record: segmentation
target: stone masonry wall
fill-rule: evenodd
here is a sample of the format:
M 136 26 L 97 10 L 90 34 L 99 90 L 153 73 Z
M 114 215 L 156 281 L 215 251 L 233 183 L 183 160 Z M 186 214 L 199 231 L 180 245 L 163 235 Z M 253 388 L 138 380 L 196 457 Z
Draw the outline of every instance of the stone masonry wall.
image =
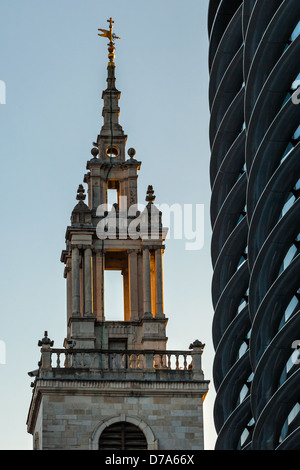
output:
M 150 427 L 158 444 L 158 450 L 190 450 L 203 449 L 203 421 L 202 398 L 189 393 L 183 394 L 161 394 L 149 396 L 123 396 L 111 394 L 94 394 L 90 395 L 77 393 L 73 394 L 57 393 L 53 394 L 43 394 L 42 403 L 43 425 L 43 435 L 41 440 L 44 450 L 60 449 L 87 450 L 91 448 L 91 437 L 101 422 L 111 418 L 123 415 L 132 417 L 142 421 Z

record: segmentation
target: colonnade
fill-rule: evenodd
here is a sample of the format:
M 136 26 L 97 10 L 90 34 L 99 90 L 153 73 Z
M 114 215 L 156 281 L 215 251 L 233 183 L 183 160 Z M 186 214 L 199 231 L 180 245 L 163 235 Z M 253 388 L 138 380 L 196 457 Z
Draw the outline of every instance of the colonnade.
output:
M 144 246 L 140 249 L 132 249 L 124 250 L 127 255 L 127 267 L 123 269 L 124 287 L 123 291 L 124 301 L 124 319 L 128 321 L 137 321 L 143 318 L 164 318 L 163 289 L 162 247 Z M 66 264 L 67 292 L 67 305 L 68 317 L 88 317 L 93 315 L 100 321 L 105 321 L 104 302 L 104 275 L 106 250 L 96 249 L 90 246 L 73 245 L 71 253 Z

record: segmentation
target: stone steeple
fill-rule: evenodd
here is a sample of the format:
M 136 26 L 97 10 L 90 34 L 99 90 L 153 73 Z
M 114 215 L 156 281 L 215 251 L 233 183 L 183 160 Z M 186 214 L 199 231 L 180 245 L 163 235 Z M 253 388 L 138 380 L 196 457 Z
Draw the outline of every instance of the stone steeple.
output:
M 116 67 L 114 63 L 109 62 L 107 69 L 107 88 L 102 92 L 103 106 L 102 114 L 104 122 L 93 148 L 91 151 L 93 158 L 87 162 L 87 168 L 89 172 L 85 175 L 84 182 L 88 183 L 89 203 L 89 207 L 95 217 L 98 206 L 108 203 L 107 191 L 111 189 L 117 191 L 117 200 L 121 210 L 129 209 L 129 207 L 138 203 L 137 186 L 138 171 L 142 163 L 134 158 L 136 152 L 133 148 L 128 150 L 128 155 L 126 155 L 126 144 L 127 138 L 119 121 L 120 108 L 119 105 L 120 94 L 115 85 L 116 80 L 115 73 Z
M 127 137 L 124 132 L 119 122 L 119 116 L 120 112 L 119 101 L 121 93 L 117 89 L 115 85 L 116 80 L 115 73 L 116 65 L 108 64 L 107 70 L 108 74 L 107 79 L 107 88 L 103 92 L 102 97 L 104 104 L 102 114 L 104 121 L 101 131 L 97 138 L 96 146 L 98 147 L 101 158 L 109 160 L 110 158 L 114 158 L 120 162 L 125 160 L 125 149 Z
M 202 401 L 209 389 L 201 368 L 202 347 L 195 341 L 189 351 L 167 351 L 166 327 L 168 320 L 165 314 L 163 288 L 163 257 L 166 232 L 162 225 L 162 214 L 156 206 L 153 185 L 148 185 L 144 207 L 139 210 L 137 180 L 141 162 L 136 159 L 136 151 L 131 147 L 126 154 L 126 137 L 119 122 L 119 104 L 120 92 L 116 89 L 112 21 L 110 20 L 110 31 L 100 30 L 110 39 L 107 87 L 103 92 L 103 125 L 91 152 L 92 156 L 87 162 L 84 182 L 87 186 L 87 198 L 83 184 L 78 185 L 77 202 L 71 214 L 71 223 L 66 229 L 64 250 L 61 255 L 66 282 L 67 312 L 67 330 L 63 349 L 54 349 L 48 334 L 39 342 L 41 357 L 38 370 L 30 373 L 34 377 L 33 396 L 28 417 L 28 431 L 33 434 L 35 448 L 58 449 L 107 450 L 113 432 L 118 438 L 116 450 L 127 450 L 125 443 L 130 441 L 130 449 L 203 449 Z M 106 283 L 104 274 L 109 270 L 118 271 L 123 280 L 123 321 L 116 321 L 105 308 Z M 113 191 L 116 196 L 115 205 L 108 206 L 108 191 Z
M 103 33 L 98 35 L 106 37 L 110 40 L 108 46 L 109 54 L 108 56 L 109 60 L 107 68 L 107 88 L 102 92 L 102 97 L 104 104 L 102 114 L 104 121 L 100 134 L 98 136 L 96 144 L 95 144 L 99 151 L 100 158 L 104 160 L 112 158 L 120 162 L 125 162 L 125 147 L 127 138 L 119 122 L 119 116 L 120 112 L 119 103 L 121 92 L 116 88 L 115 65 L 115 45 L 114 40 L 119 38 L 113 34 L 112 29 L 113 22 L 111 18 L 108 22 L 110 23 L 110 30 L 108 31 L 100 29 Z
M 116 87 L 115 67 L 113 48 L 109 42 L 110 59 L 107 68 L 107 88 L 102 92 L 103 106 L 102 114 L 103 125 L 91 151 L 92 157 L 85 166 L 88 171 L 84 176 L 84 181 L 87 185 L 87 204 L 84 186 L 80 183 L 77 193 L 78 202 L 72 211 L 71 223 L 66 232 L 66 248 L 62 253 L 61 261 L 66 264 L 65 275 L 68 284 L 68 335 L 67 340 L 72 339 L 81 347 L 92 346 L 97 347 L 108 346 L 110 334 L 108 330 L 99 340 L 97 333 L 97 324 L 90 320 L 104 322 L 109 314 L 104 308 L 105 289 L 104 280 L 106 270 L 119 270 L 123 278 L 124 322 L 140 322 L 134 329 L 140 333 L 135 335 L 136 345 L 126 338 L 128 346 L 149 347 L 165 349 L 167 339 L 165 330 L 167 322 L 164 312 L 163 292 L 162 261 L 166 231 L 162 226 L 162 213 L 154 206 L 155 197 L 152 185 L 148 186 L 146 197 L 147 204 L 142 211 L 138 211 L 138 174 L 142 161 L 136 160 L 136 149 L 130 148 L 126 154 L 126 136 L 119 122 L 120 109 L 119 105 L 120 93 Z M 113 207 L 109 207 L 108 194 L 111 190 L 114 194 L 116 202 Z M 106 324 L 102 326 L 101 332 L 105 331 Z M 148 321 L 156 319 L 152 326 Z M 82 324 L 79 328 L 79 317 Z

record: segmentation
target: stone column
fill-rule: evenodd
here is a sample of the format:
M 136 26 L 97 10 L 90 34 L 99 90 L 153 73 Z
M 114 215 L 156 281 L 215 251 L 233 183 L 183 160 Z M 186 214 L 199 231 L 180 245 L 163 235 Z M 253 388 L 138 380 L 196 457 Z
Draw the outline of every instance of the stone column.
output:
M 143 254 L 142 250 L 138 250 L 137 253 L 137 267 L 138 273 L 137 271 L 138 283 L 138 313 L 139 321 L 142 317 L 143 319 L 144 311 L 144 297 L 143 266 Z
M 128 190 L 129 202 L 128 207 L 129 207 L 138 203 L 137 190 L 137 182 L 136 167 L 132 168 L 132 173 L 135 173 L 131 175 L 130 175 L 128 179 Z
M 107 204 L 107 187 L 106 189 L 107 184 L 106 180 L 102 178 L 100 178 L 100 194 L 101 204 Z
M 84 291 L 85 293 L 84 298 L 85 302 L 84 307 L 84 315 L 87 316 L 91 316 L 93 312 L 92 311 L 92 280 L 91 263 L 92 251 L 90 247 L 86 247 L 84 251 Z
M 137 258 L 137 254 L 136 250 L 129 250 L 128 253 L 129 276 L 129 282 L 130 304 L 130 321 L 138 321 L 138 285 Z
M 163 294 L 163 284 L 162 263 L 162 252 L 161 248 L 159 248 L 155 250 L 155 254 L 156 280 L 156 318 L 160 318 L 164 317 Z
M 95 265 L 94 288 L 94 294 L 95 302 L 96 310 L 95 308 L 96 317 L 98 321 L 105 321 L 104 310 L 104 254 L 103 250 L 96 250 L 95 261 Z
M 125 187 L 125 182 L 123 177 L 119 182 L 119 196 L 120 194 L 119 203 L 120 212 L 127 211 L 127 197 Z
M 68 258 L 66 264 L 65 272 L 66 284 L 67 308 L 67 321 L 69 321 L 69 318 L 72 317 L 72 262 L 71 258 Z
M 124 320 L 126 321 L 130 321 L 130 304 L 129 285 L 129 275 L 128 270 L 127 268 L 122 270 L 123 280 L 123 290 L 124 310 Z
M 80 307 L 80 263 L 79 248 L 77 247 L 73 247 L 72 252 L 72 317 L 79 317 L 81 316 Z
M 144 282 L 144 317 L 148 318 L 152 318 L 151 297 L 151 284 L 150 263 L 150 257 L 149 248 L 145 247 L 143 250 L 143 254 Z

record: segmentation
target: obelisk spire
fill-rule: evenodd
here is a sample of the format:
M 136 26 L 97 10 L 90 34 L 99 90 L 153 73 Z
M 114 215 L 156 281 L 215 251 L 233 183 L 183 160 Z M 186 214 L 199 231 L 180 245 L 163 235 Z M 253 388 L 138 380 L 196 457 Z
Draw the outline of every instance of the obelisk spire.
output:
M 119 104 L 120 94 L 115 85 L 116 80 L 115 75 L 115 71 L 116 67 L 114 62 L 115 56 L 115 39 L 121 39 L 113 33 L 113 24 L 114 22 L 111 17 L 108 21 L 109 25 L 109 30 L 101 29 L 97 29 L 102 33 L 97 36 L 105 37 L 109 39 L 108 48 L 108 58 L 109 60 L 107 68 L 107 88 L 103 91 L 102 96 L 104 103 L 102 111 L 102 115 L 104 119 L 104 123 L 98 136 L 96 144 L 99 150 L 99 154 L 102 159 L 107 159 L 111 162 L 112 157 L 116 160 L 125 161 L 125 147 L 127 136 L 125 136 L 122 127 L 119 122 L 119 117 L 120 111 Z

